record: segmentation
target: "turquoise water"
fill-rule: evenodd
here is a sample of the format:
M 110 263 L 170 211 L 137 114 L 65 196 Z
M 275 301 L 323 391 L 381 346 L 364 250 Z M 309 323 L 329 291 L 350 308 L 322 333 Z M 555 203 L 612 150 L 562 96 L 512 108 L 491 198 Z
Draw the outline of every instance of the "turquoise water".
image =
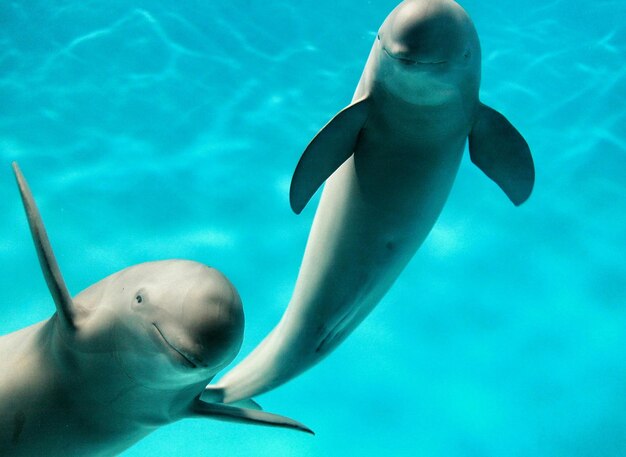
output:
M 579 456 L 620 457 L 626 455 L 626 141 L 626 3 L 622 1 L 471 1 L 461 3 L 475 21 L 483 47 L 482 100 L 506 114 L 525 136 L 533 151 L 538 175 L 534 195 L 520 208 L 513 208 L 501 191 L 466 159 L 446 207 L 433 232 L 388 295 L 355 333 L 328 359 L 289 384 L 258 398 L 266 409 L 295 417 L 313 428 L 318 436 L 204 420 L 186 420 L 163 428 L 124 453 L 125 457 L 150 455 L 323 456 Z M 289 299 L 314 211 L 313 203 L 298 217 L 290 211 L 287 195 L 291 175 L 300 153 L 317 130 L 350 99 L 378 27 L 396 1 L 155 1 L 2 1 L 0 12 L 0 335 L 51 316 L 53 305 L 40 272 L 10 168 L 10 161 L 18 160 L 33 189 L 70 290 L 75 293 L 111 273 L 132 264 L 164 258 L 188 258 L 216 266 L 234 282 L 243 298 L 247 319 L 243 358 L 277 322 Z

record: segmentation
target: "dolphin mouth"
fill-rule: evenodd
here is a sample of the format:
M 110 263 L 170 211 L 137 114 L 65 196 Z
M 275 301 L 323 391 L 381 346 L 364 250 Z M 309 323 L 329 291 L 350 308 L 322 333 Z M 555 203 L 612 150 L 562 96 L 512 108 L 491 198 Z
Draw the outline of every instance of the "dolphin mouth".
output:
M 160 329 L 155 323 L 151 323 L 156 330 L 162 341 L 167 347 L 175 352 L 189 368 L 198 368 L 198 364 L 194 360 L 195 358 L 186 354 L 171 343 L 168 340 Z
M 422 61 L 408 58 L 396 55 L 390 52 L 386 47 L 382 46 L 383 51 L 391 58 L 399 61 L 406 65 L 424 66 L 435 65 L 442 65 L 447 63 L 447 60 L 427 61 Z

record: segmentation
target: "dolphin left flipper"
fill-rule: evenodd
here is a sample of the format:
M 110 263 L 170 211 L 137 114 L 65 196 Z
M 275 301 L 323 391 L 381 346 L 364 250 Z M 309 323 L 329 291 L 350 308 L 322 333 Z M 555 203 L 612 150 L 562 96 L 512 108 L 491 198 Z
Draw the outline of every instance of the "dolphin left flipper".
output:
M 368 116 L 368 97 L 358 100 L 342 110 L 321 129 L 309 144 L 300 159 L 293 175 L 290 190 L 290 203 L 294 212 L 299 214 L 324 181 L 352 155 L 360 132 Z
M 230 405 L 219 403 L 212 403 L 206 402 L 198 398 L 192 403 L 191 410 L 193 416 L 202 417 L 209 417 L 213 419 L 227 421 L 257 425 L 261 425 L 293 429 L 313 434 L 313 431 L 304 425 L 292 419 L 282 416 L 254 409 L 242 408 Z
M 501 188 L 514 204 L 518 206 L 528 199 L 532 191 L 535 178 L 535 173 L 533 161 L 528 145 L 521 135 L 501 113 L 481 103 L 479 106 L 477 116 L 469 136 L 469 147 L 471 160 L 476 165 Z
M 76 330 L 76 319 L 77 309 L 68 290 L 57 262 L 40 214 L 29 186 L 16 161 L 12 165 L 28 221 L 32 237 L 43 274 L 49 290 L 53 298 L 62 328 L 71 334 Z

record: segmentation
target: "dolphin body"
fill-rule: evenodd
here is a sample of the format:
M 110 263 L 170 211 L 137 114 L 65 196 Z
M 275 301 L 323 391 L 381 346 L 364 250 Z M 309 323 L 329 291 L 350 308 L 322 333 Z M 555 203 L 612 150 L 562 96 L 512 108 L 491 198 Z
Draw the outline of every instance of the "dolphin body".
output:
M 234 287 L 219 271 L 196 262 L 181 260 L 150 262 L 129 267 L 104 279 L 71 298 L 58 267 L 39 214 L 27 184 L 18 167 L 13 165 L 43 273 L 58 310 L 51 319 L 0 337 L 0 453 L 3 457 L 24 456 L 107 456 L 116 455 L 161 426 L 183 418 L 200 417 L 286 427 L 309 431 L 305 426 L 287 418 L 259 411 L 253 402 L 245 403 L 255 409 L 208 403 L 199 398 L 206 384 L 236 356 L 242 341 L 244 319 L 241 301 Z
M 534 166 L 527 143 L 502 114 L 480 102 L 479 93 L 481 52 L 477 33 L 467 13 L 453 0 L 405 0 L 392 11 L 381 26 L 350 105 L 338 113 L 314 138 L 302 155 L 292 179 L 290 201 L 293 210 L 299 214 L 322 183 L 326 182 L 311 230 L 292 298 L 280 322 L 252 353 L 214 385 L 209 387 L 203 397 L 226 402 L 249 398 L 284 383 L 318 362 L 346 338 L 384 296 L 431 230 L 447 199 L 459 167 L 467 137 L 471 160 L 489 177 L 498 184 L 516 206 L 529 198 L 534 182 Z

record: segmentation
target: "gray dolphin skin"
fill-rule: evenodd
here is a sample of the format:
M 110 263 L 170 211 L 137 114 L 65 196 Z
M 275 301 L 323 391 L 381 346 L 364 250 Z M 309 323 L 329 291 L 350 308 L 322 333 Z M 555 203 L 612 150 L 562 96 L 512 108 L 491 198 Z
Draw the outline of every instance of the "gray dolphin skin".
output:
M 0 456 L 111 456 L 119 453 L 161 426 L 184 418 L 203 417 L 245 423 L 285 427 L 311 432 L 305 426 L 287 418 L 255 409 L 253 402 L 246 402 L 252 409 L 205 402 L 199 398 L 206 384 L 236 356 L 242 342 L 244 319 L 241 301 L 234 287 L 219 271 L 196 262 L 181 260 L 150 262 L 129 267 L 104 279 L 71 298 L 57 264 L 38 211 L 27 184 L 15 163 L 14 169 L 43 273 L 56 306 L 56 313 L 48 320 L 0 337 Z
M 311 230 L 292 298 L 280 322 L 252 353 L 214 385 L 208 387 L 204 397 L 228 403 L 252 397 L 281 385 L 318 362 L 340 344 L 370 312 L 392 285 L 433 227 L 450 193 L 468 137 L 471 160 L 500 187 L 516 206 L 529 198 L 534 182 L 534 166 L 527 143 L 502 114 L 479 101 L 481 54 L 477 33 L 467 13 L 453 0 L 406 0 L 394 9 L 380 27 L 351 104 L 336 115 L 314 138 L 302 155 L 292 179 L 290 201 L 294 211 L 299 214 L 322 183 L 326 182 Z

